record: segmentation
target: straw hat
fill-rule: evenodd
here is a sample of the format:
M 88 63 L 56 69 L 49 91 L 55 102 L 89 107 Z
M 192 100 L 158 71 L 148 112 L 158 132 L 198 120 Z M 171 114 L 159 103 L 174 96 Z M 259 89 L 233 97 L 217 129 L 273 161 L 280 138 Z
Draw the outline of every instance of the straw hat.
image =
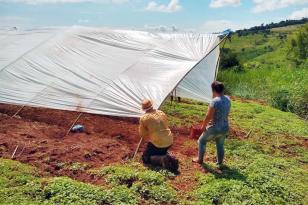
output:
M 143 99 L 141 106 L 142 104 L 142 110 L 144 111 L 148 111 L 152 109 L 153 109 L 153 105 L 151 101 L 147 99 L 145 99 L 144 101 Z

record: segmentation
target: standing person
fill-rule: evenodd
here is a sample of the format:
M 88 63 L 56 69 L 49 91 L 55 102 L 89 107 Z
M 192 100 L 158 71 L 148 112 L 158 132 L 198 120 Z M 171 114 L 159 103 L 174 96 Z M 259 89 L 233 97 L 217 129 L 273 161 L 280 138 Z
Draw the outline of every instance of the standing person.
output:
M 140 119 L 139 133 L 141 138 L 146 139 L 148 142 L 145 150 L 142 156 L 143 163 L 147 164 L 151 164 L 156 166 L 160 166 L 174 172 L 178 170 L 178 160 L 172 157 L 167 153 L 168 149 L 172 146 L 173 142 L 173 136 L 168 126 L 168 122 L 167 117 L 164 112 L 154 109 L 151 100 L 144 100 L 142 103 L 142 110 L 146 112 Z
M 214 81 L 211 86 L 213 95 L 213 99 L 209 106 L 206 116 L 204 120 L 201 128 L 203 132 L 198 141 L 198 156 L 192 160 L 197 163 L 202 164 L 203 160 L 206 150 L 206 145 L 208 141 L 212 140 L 216 140 L 217 156 L 217 164 L 220 165 L 223 163 L 224 155 L 224 142 L 229 130 L 228 116 L 230 111 L 231 106 L 231 102 L 229 97 L 224 95 L 224 86 L 222 82 Z

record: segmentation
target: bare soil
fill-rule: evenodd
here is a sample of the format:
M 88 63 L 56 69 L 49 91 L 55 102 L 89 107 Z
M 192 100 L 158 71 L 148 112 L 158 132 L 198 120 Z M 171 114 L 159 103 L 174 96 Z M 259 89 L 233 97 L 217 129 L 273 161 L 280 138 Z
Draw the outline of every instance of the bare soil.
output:
M 33 165 L 39 169 L 44 175 L 51 176 L 68 176 L 77 180 L 96 184 L 105 183 L 89 175 L 85 170 L 115 163 L 125 163 L 133 154 L 139 141 L 138 130 L 138 119 L 130 118 L 122 118 L 88 114 L 83 114 L 77 123 L 85 126 L 86 133 L 66 133 L 79 114 L 78 112 L 74 112 L 41 108 L 26 107 L 14 118 L 10 117 L 20 108 L 20 106 L 0 104 L 0 157 L 7 158 L 11 158 L 15 150 L 14 159 L 24 163 Z M 194 175 L 198 171 L 205 171 L 199 166 L 192 163 L 192 157 L 197 154 L 197 141 L 189 138 L 189 128 L 178 128 L 174 127 L 172 130 L 175 136 L 175 142 L 170 152 L 180 160 L 180 170 L 181 174 L 173 179 L 172 183 L 175 189 L 184 192 L 192 189 L 196 182 Z M 237 136 L 242 139 L 247 134 L 239 130 L 231 130 L 231 136 Z M 74 163 L 87 167 L 73 168 Z M 145 146 L 145 143 L 140 147 L 139 157 Z M 215 161 L 215 157 L 212 156 L 206 160 Z

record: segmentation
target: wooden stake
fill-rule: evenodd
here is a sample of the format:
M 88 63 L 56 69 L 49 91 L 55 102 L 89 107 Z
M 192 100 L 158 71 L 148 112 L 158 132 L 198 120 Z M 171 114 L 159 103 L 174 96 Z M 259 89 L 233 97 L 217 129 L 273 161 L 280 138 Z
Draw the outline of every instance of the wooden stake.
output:
M 245 137 L 246 138 L 248 138 L 252 132 L 252 128 L 247 134 Z
M 141 144 L 143 140 L 143 137 L 142 137 L 139 142 L 136 149 L 134 154 L 132 160 L 134 160 L 136 156 Z
M 25 106 L 24 104 L 18 111 L 14 113 L 15 114 L 10 117 L 13 118 L 18 114 L 19 114 L 19 113 Z
M 11 157 L 11 159 L 13 159 L 15 155 L 18 148 L 18 145 L 17 145 Z
M 16 157 L 20 157 L 23 152 L 25 148 L 25 147 L 24 145 L 21 151 Z
M 67 136 L 75 124 L 80 118 L 83 114 L 84 113 L 80 113 L 73 123 L 72 124 L 66 133 L 65 136 Z

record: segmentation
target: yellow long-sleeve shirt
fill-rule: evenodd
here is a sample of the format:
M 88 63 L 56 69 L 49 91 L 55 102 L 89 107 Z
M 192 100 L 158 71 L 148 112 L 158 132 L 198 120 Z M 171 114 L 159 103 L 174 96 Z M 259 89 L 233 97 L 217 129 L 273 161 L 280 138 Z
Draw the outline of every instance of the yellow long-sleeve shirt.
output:
M 140 119 L 139 133 L 141 137 L 148 138 L 150 142 L 154 145 L 159 148 L 165 148 L 171 146 L 173 142 L 173 136 L 168 126 L 168 122 L 167 117 L 164 112 L 163 112 L 159 110 L 154 110 L 154 111 L 147 113 L 144 114 Z

